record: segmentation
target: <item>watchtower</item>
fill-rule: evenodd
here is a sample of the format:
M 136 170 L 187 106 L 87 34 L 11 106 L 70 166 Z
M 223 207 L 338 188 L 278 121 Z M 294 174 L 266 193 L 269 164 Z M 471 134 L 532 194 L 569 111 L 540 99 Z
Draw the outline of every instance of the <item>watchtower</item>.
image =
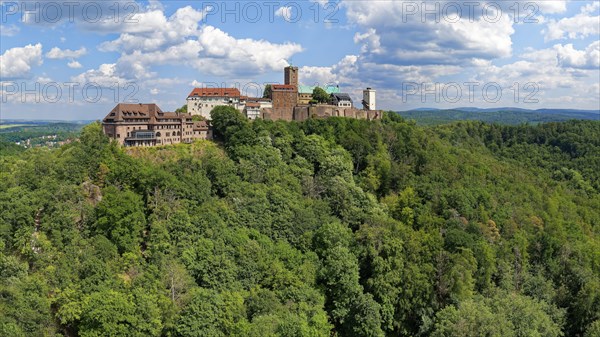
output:
M 365 110 L 369 111 L 370 110 L 376 110 L 376 91 L 369 87 L 364 90 L 363 91 L 363 99 L 362 101 L 364 109 Z
M 298 77 L 298 67 L 290 66 L 284 68 L 284 84 L 287 85 L 293 85 L 297 87 L 299 82 Z

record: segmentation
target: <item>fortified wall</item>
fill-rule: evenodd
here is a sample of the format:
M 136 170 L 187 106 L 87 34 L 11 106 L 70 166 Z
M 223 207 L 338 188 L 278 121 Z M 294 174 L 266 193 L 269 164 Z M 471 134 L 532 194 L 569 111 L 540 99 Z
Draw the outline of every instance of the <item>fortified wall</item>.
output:
M 305 106 L 297 106 L 292 109 L 286 108 L 268 108 L 262 109 L 262 113 L 261 117 L 266 120 L 303 121 L 312 118 L 345 117 L 348 118 L 373 120 L 381 118 L 382 111 L 378 110 L 365 110 L 353 108 L 342 108 L 332 105 L 307 105 Z

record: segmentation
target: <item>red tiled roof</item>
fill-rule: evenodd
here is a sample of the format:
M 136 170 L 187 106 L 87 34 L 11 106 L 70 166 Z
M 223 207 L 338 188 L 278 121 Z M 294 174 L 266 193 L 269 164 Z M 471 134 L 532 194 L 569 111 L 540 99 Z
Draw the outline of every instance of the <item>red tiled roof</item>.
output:
M 260 107 L 260 103 L 254 102 L 248 102 L 247 104 L 246 102 L 246 107 Z
M 215 97 L 241 97 L 240 91 L 236 88 L 195 88 L 187 97 L 199 96 L 206 97 L 210 96 Z
M 171 119 L 183 117 L 188 117 L 192 115 L 182 113 L 172 112 L 162 112 L 156 115 L 157 120 L 158 119 Z
M 205 121 L 197 121 L 193 123 L 193 130 L 195 131 L 204 130 L 208 130 L 209 126 L 207 122 Z
M 162 113 L 161 109 L 155 104 L 136 104 L 118 103 L 105 118 L 110 120 L 117 121 L 123 120 L 124 118 L 131 119 L 145 119 L 152 118 L 157 113 Z
M 190 118 L 191 114 L 171 112 L 163 112 L 155 103 L 147 104 L 135 104 L 119 103 L 114 107 L 104 119 L 103 122 L 108 123 L 123 122 L 125 119 L 130 120 L 139 119 L 148 120 L 147 123 L 152 124 L 156 122 L 160 119 L 181 119 Z

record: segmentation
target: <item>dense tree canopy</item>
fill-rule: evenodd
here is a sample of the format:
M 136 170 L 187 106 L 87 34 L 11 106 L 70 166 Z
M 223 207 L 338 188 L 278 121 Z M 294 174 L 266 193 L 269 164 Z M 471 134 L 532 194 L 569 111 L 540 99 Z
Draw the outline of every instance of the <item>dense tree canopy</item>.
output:
M 313 90 L 312 95 L 312 99 L 319 103 L 328 103 L 330 99 L 330 97 L 328 93 L 322 88 L 317 86 Z
M 99 122 L 86 126 L 77 141 L 57 149 L 20 149 L 0 143 L 0 336 L 460 336 L 598 336 L 600 329 L 600 123 L 575 121 L 528 126 L 504 126 L 469 121 L 423 129 L 389 112 L 379 121 L 332 118 L 299 122 L 247 121 L 235 108 L 217 107 L 211 114 L 216 140 L 152 148 L 121 148 L 103 135 Z
M 272 98 L 272 88 L 271 84 L 266 84 L 263 91 L 263 98 Z

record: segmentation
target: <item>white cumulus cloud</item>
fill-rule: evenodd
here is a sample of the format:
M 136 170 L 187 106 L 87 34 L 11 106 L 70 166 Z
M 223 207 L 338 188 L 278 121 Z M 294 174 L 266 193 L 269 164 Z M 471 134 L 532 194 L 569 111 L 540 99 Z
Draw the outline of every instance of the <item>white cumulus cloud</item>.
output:
M 98 69 L 92 69 L 71 78 L 72 81 L 76 83 L 81 87 L 82 87 L 88 84 L 105 88 L 110 87 L 117 85 L 123 86 L 126 82 L 127 84 L 127 80 L 119 76 L 116 70 L 116 64 L 104 64 L 100 65 Z
M 471 62 L 475 59 L 492 59 L 511 56 L 512 48 L 513 21 L 510 16 L 491 7 L 488 16 L 481 15 L 481 6 L 470 15 L 469 8 L 456 2 L 443 1 L 439 2 L 385 1 L 370 2 L 364 1 L 347 1 L 342 3 L 346 9 L 348 20 L 362 29 L 353 38 L 361 47 L 361 52 L 366 59 L 376 63 L 402 65 L 427 64 L 463 64 Z M 462 11 L 463 17 L 451 12 L 458 9 Z
M 571 39 L 586 38 L 586 37 L 600 34 L 600 14 L 593 15 L 600 7 L 600 2 L 596 2 L 582 7 L 580 13 L 572 17 L 568 17 L 558 20 L 550 20 L 546 26 L 544 39 L 548 41 L 568 38 Z
M 72 60 L 66 65 L 70 68 L 77 69 L 82 67 L 82 66 L 79 62 L 75 60 Z
M 0 78 L 27 78 L 31 76 L 30 73 L 32 66 L 41 65 L 43 61 L 42 56 L 42 44 L 38 43 L 34 45 L 29 44 L 29 45 L 22 47 L 17 47 L 6 50 L 0 57 Z
M 187 37 L 193 36 L 197 33 L 199 26 L 199 21 L 203 19 L 205 13 L 194 9 L 190 5 L 177 10 L 171 17 L 167 18 L 161 9 L 155 9 L 145 12 L 135 14 L 132 18 L 137 23 L 128 25 L 122 26 L 122 32 L 118 39 L 105 42 L 100 45 L 100 49 L 104 51 L 119 51 L 130 52 L 135 50 L 148 51 L 155 51 L 171 45 L 179 44 L 185 41 Z
M 13 24 L 9 25 L 0 25 L 0 36 L 12 37 L 19 33 L 20 29 L 19 27 Z
M 563 45 L 557 44 L 550 48 L 538 50 L 532 50 L 520 56 L 520 60 L 501 66 L 487 66 L 479 68 L 478 81 L 494 81 L 505 87 L 512 87 L 516 82 L 522 86 L 527 83 L 535 83 L 541 92 L 569 88 L 574 96 L 584 93 L 592 83 L 598 83 L 599 68 L 598 59 L 600 55 L 600 42 L 596 41 L 583 50 L 574 49 L 571 44 Z
M 152 66 L 168 64 L 175 65 L 184 65 L 198 70 L 203 73 L 234 78 L 246 78 L 267 71 L 279 70 L 288 64 L 286 60 L 304 49 L 297 43 L 274 43 L 264 40 L 248 39 L 239 39 L 218 28 L 208 25 L 199 25 L 205 13 L 186 6 L 177 10 L 174 14 L 167 18 L 162 9 L 156 8 L 136 15 L 139 23 L 123 32 L 117 39 L 105 42 L 100 45 L 101 51 L 122 51 L 121 56 L 115 63 L 115 74 L 120 77 L 131 79 L 148 79 L 156 75 L 152 70 Z
M 585 69 L 594 69 L 598 70 L 600 67 L 600 41 L 595 41 L 584 50 L 578 50 L 574 48 L 572 44 L 562 45 L 555 45 L 554 48 L 557 52 L 557 56 L 559 65 L 566 67 Z
M 296 13 L 295 15 L 293 8 L 290 6 L 282 6 L 284 7 L 280 7 L 275 11 L 275 15 L 283 18 L 285 21 L 292 22 L 296 21 L 298 18 Z
M 62 50 L 57 47 L 53 47 L 47 54 L 46 52 L 46 57 L 50 59 L 64 59 L 68 58 L 73 59 L 78 58 L 86 54 L 88 50 L 84 47 L 79 48 L 81 49 L 75 50 L 66 49 Z

